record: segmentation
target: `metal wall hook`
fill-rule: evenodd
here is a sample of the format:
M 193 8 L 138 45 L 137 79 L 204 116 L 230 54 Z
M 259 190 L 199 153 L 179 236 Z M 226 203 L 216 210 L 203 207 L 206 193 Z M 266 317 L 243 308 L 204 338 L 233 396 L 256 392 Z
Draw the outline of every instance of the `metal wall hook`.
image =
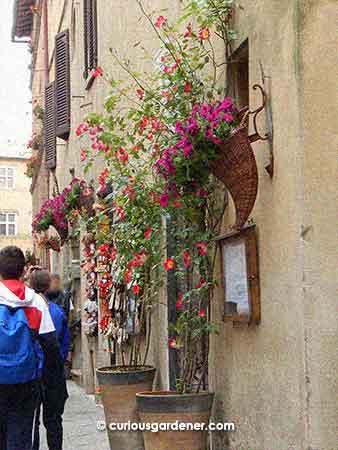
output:
M 250 143 L 251 142 L 255 142 L 261 140 L 268 140 L 270 135 L 266 134 L 263 137 L 259 132 L 257 126 L 257 117 L 260 112 L 264 109 L 265 109 L 267 101 L 267 97 L 265 92 L 263 88 L 258 84 L 254 84 L 256 85 L 253 85 L 253 89 L 255 90 L 259 89 L 262 95 L 262 105 L 256 109 L 252 111 L 249 110 L 249 115 L 253 115 L 253 121 L 254 129 L 255 133 L 249 136 Z

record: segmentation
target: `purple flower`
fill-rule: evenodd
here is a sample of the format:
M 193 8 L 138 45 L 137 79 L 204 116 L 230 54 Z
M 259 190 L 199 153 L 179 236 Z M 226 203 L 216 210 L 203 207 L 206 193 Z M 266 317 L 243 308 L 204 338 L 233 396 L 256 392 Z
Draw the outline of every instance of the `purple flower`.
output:
M 228 123 L 229 123 L 233 122 L 234 118 L 232 114 L 230 113 L 224 113 L 223 118 L 224 121 Z
M 191 118 L 190 118 L 187 125 L 186 130 L 191 136 L 194 136 L 198 134 L 199 130 L 198 124 L 197 123 L 195 119 Z
M 185 131 L 181 122 L 177 121 L 179 122 L 176 122 L 175 127 L 175 132 L 180 135 L 183 136 L 185 132 Z
M 185 145 L 183 151 L 183 156 L 186 158 L 191 158 L 193 149 L 192 143 L 188 141 Z
M 169 202 L 169 195 L 165 193 L 163 194 L 162 194 L 159 201 L 161 206 L 161 207 L 166 208 L 168 206 Z

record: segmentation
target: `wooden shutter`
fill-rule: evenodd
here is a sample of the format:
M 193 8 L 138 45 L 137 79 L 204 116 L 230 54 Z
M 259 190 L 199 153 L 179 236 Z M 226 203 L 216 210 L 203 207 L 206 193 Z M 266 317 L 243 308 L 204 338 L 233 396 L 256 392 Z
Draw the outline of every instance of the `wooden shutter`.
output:
M 45 158 L 45 163 L 47 168 L 52 169 L 56 169 L 56 146 L 55 123 L 55 81 L 46 86 L 45 91 L 45 104 L 44 127 L 44 136 Z
M 55 90 L 56 112 L 56 136 L 62 139 L 66 140 L 69 138 L 70 130 L 70 112 L 71 108 L 70 99 L 70 59 L 69 36 L 69 31 L 67 30 L 56 35 L 55 40 Z
M 89 72 L 97 67 L 98 61 L 98 51 L 97 28 L 97 0 L 84 0 L 84 63 L 84 77 L 86 78 Z

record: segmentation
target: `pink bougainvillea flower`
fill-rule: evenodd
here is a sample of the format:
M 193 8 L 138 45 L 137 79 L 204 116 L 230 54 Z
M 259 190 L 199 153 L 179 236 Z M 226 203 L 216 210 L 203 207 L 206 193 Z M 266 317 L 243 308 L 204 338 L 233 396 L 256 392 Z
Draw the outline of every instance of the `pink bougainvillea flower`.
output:
M 203 310 L 199 310 L 198 313 L 198 317 L 203 318 L 207 317 L 206 316 L 206 314 L 205 310 L 201 309 Z
M 144 96 L 144 90 L 142 89 L 138 89 L 137 88 L 136 93 L 140 100 L 143 100 Z
M 208 28 L 206 27 L 201 29 L 200 29 L 199 33 L 199 37 L 201 41 L 206 40 L 208 40 L 210 37 L 210 32 Z
M 192 83 L 188 82 L 187 82 L 184 87 L 184 92 L 187 93 L 191 93 L 192 91 Z
M 140 289 L 141 289 L 139 285 L 135 284 L 137 285 L 134 285 L 132 289 L 134 294 L 137 295 L 140 293 Z
M 184 265 L 186 268 L 190 267 L 191 261 L 190 255 L 188 251 L 184 250 L 186 251 L 183 251 L 183 259 Z
M 168 206 L 169 202 L 169 198 L 168 194 L 162 194 L 159 200 L 160 205 L 162 208 L 166 208 Z
M 202 198 L 206 198 L 208 195 L 207 191 L 202 188 L 199 188 L 196 192 L 196 196 Z
M 183 156 L 186 158 L 191 158 L 193 149 L 192 143 L 190 142 L 186 142 L 183 151 Z
M 121 163 L 125 164 L 128 162 L 129 156 L 128 158 L 128 153 L 121 147 L 120 147 L 117 152 L 117 157 Z
M 154 27 L 160 28 L 166 24 L 167 20 L 164 16 L 160 15 L 162 16 L 158 16 L 156 20 L 154 25 L 156 26 Z
M 148 226 L 144 232 L 144 237 L 146 240 L 150 240 L 152 235 L 152 230 L 150 226 Z
M 30 148 L 32 148 L 33 140 L 34 139 L 30 139 L 27 143 L 26 147 L 29 149 Z
M 87 150 L 85 148 L 81 148 L 80 154 L 80 158 L 81 162 L 84 162 L 87 158 Z
M 98 77 L 102 76 L 103 74 L 103 69 L 100 67 L 96 67 L 96 68 L 93 73 L 93 77 L 97 78 Z
M 224 121 L 228 123 L 230 123 L 234 121 L 234 117 L 233 116 L 231 113 L 224 113 L 223 118 Z
M 173 258 L 169 258 L 165 261 L 164 266 L 165 270 L 170 271 L 168 270 L 173 270 L 175 266 L 175 263 Z
M 208 243 L 206 242 L 198 242 L 200 243 L 196 243 L 195 245 L 198 250 L 200 256 L 207 256 L 207 251 Z
M 181 292 L 178 294 L 178 298 L 177 298 L 175 306 L 176 306 L 176 310 L 178 310 L 178 311 L 182 309 L 183 305 L 183 294 Z
M 189 23 L 185 31 L 184 36 L 186 38 L 191 37 L 193 33 L 192 29 L 192 25 L 193 24 Z

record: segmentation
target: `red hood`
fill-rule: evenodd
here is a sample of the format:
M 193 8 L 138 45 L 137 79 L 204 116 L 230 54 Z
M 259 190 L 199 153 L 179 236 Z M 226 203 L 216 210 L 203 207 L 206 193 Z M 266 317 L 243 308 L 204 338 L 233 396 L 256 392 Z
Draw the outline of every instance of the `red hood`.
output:
M 13 279 L 11 280 L 2 280 L 2 284 L 6 286 L 8 290 L 9 290 L 17 297 L 21 300 L 25 300 L 25 291 L 26 287 L 24 283 L 19 280 Z

